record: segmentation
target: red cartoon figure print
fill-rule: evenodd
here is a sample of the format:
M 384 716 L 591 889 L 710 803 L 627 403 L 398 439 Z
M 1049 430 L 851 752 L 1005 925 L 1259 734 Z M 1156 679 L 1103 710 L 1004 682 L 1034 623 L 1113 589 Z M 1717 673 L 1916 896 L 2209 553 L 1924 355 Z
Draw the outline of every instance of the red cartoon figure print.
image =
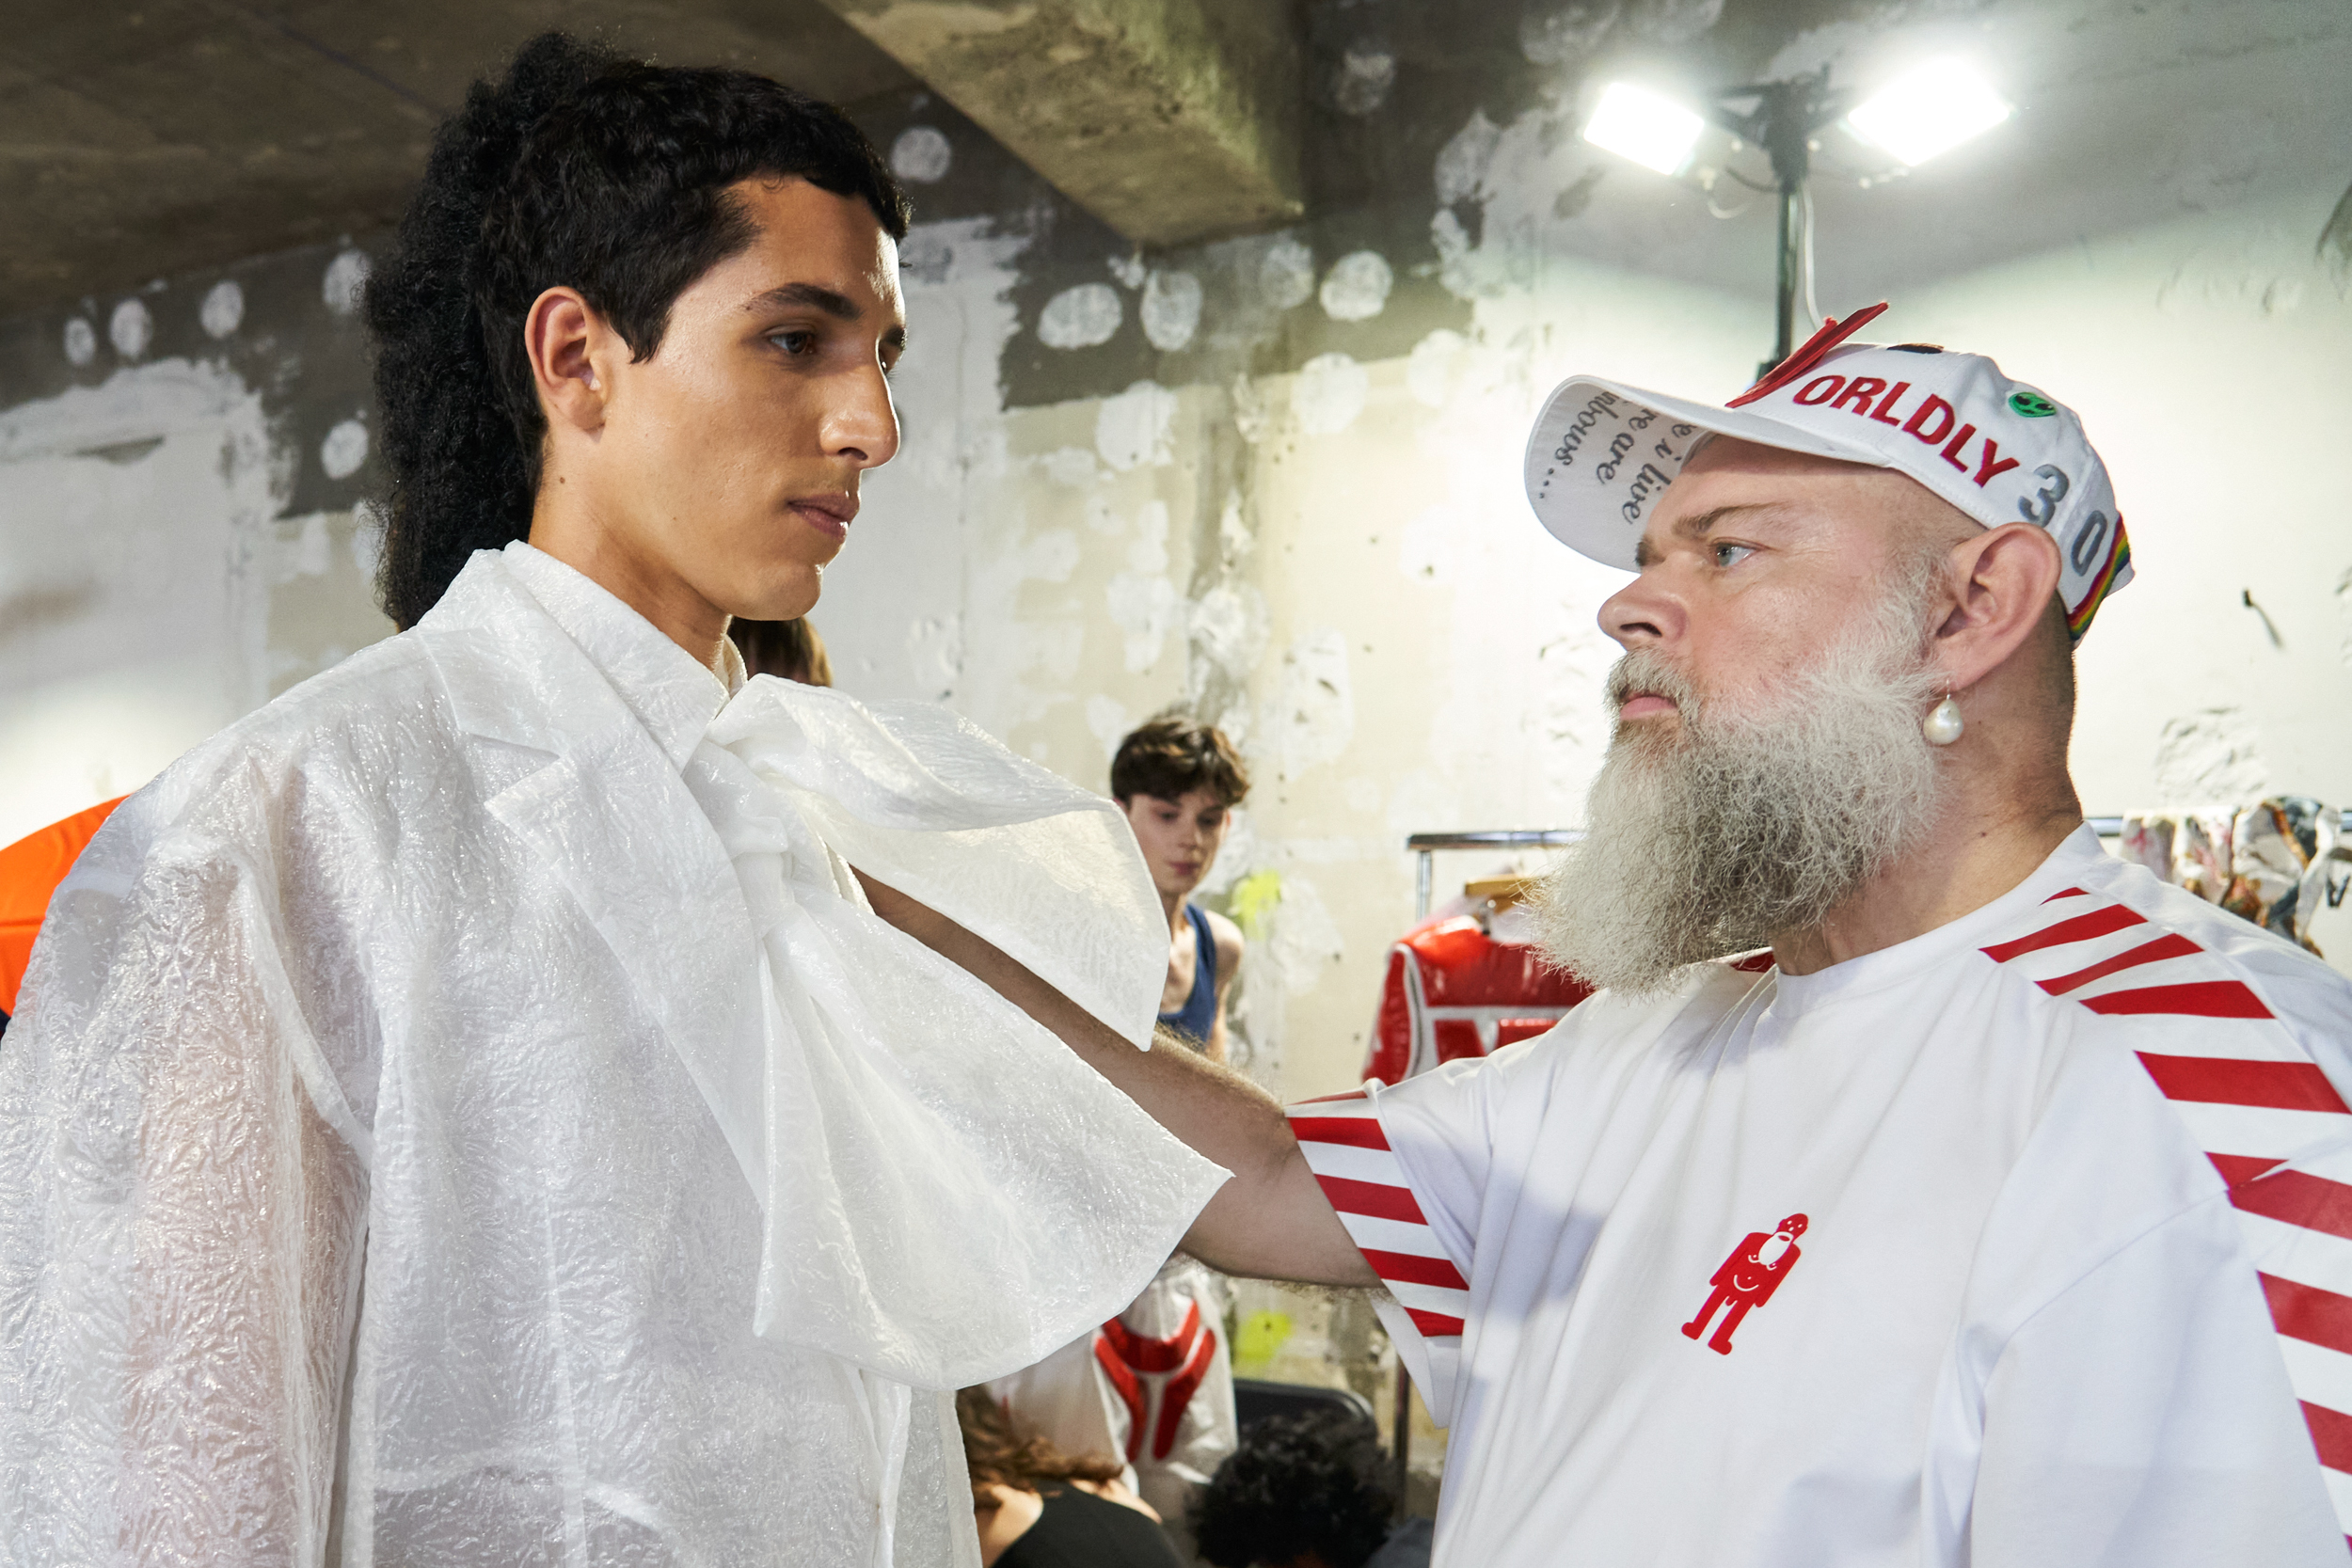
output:
M 1752 1232 L 1738 1243 L 1709 1281 L 1714 1290 L 1692 1321 L 1680 1327 L 1686 1337 L 1698 1340 L 1720 1307 L 1727 1309 L 1707 1346 L 1724 1355 L 1733 1351 L 1732 1335 L 1748 1311 L 1765 1305 L 1803 1254 L 1795 1240 L 1808 1228 L 1808 1216 L 1797 1212 L 1783 1219 L 1773 1233 Z

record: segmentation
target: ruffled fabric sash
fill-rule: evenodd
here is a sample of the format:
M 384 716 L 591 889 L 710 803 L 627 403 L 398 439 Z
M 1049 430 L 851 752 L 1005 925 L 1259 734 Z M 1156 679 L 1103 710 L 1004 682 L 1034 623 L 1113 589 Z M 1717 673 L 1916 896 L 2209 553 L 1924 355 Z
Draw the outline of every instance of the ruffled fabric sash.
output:
M 755 1325 L 759 1334 L 825 1352 L 879 1377 L 918 1388 L 955 1389 L 1029 1365 L 1119 1311 L 1149 1281 L 1227 1173 L 1179 1143 L 1049 1033 L 965 973 L 873 915 L 848 865 L 923 902 L 995 943 L 1138 1047 L 1147 1047 L 1164 969 L 1165 926 L 1131 832 L 1113 806 L 1014 756 L 976 728 L 929 705 L 863 705 L 843 694 L 759 676 L 726 705 L 684 771 L 735 866 L 760 946 L 730 1034 L 691 1050 L 687 1064 L 763 1207 L 766 1224 Z

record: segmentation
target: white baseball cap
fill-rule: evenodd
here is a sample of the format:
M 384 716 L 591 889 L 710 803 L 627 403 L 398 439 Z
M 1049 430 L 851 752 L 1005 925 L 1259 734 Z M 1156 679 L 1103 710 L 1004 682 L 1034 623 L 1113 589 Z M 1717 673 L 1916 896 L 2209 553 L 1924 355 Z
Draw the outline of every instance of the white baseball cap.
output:
M 2104 598 L 2131 580 L 2130 549 L 2106 471 L 2073 411 L 2032 387 L 2010 380 L 1991 358 L 1917 343 L 1887 346 L 1847 342 L 1852 333 L 1888 309 L 1883 303 L 1824 327 L 1762 380 L 1723 406 L 1689 402 L 1592 376 L 1574 376 L 1551 392 L 1531 434 L 1524 463 L 1525 488 L 1537 517 L 1557 539 L 1594 560 L 1631 571 L 1645 521 L 1699 441 L 1708 434 L 1900 471 L 1988 528 L 2020 520 L 2045 528 L 2061 549 L 2060 591 L 2072 636 L 2079 641 Z

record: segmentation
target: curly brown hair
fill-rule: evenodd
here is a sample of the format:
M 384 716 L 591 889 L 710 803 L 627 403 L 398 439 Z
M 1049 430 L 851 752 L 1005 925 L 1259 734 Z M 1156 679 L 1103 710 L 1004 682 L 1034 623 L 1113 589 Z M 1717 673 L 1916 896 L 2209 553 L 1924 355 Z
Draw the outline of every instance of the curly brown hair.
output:
M 1125 1466 L 1119 1459 L 1104 1455 L 1067 1456 L 1044 1437 L 1024 1433 L 983 1386 L 959 1390 L 956 1404 L 976 1506 L 997 1507 L 998 1499 L 983 1489 L 993 1484 L 1027 1491 L 1042 1491 L 1041 1483 L 1076 1481 L 1101 1484 L 1120 1478 Z
M 1228 808 L 1244 800 L 1250 785 L 1239 754 L 1222 732 L 1172 709 L 1155 717 L 1121 739 L 1110 768 L 1111 795 L 1123 805 L 1138 794 L 1173 801 L 1196 788 L 1209 790 Z

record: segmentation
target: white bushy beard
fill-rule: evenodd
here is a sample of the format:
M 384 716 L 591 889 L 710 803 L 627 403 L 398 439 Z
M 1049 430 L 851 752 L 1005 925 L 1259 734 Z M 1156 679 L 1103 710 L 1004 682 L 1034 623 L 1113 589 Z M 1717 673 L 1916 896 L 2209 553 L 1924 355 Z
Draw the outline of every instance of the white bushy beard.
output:
M 1652 691 L 1677 704 L 1679 724 L 1620 724 L 1588 800 L 1585 837 L 1546 879 L 1535 908 L 1547 956 L 1588 984 L 1634 994 L 1659 992 L 1687 965 L 1762 946 L 1781 934 L 1813 927 L 1931 824 L 1939 807 L 1939 774 L 1920 720 L 1939 689 L 1926 659 L 1926 614 L 1931 576 L 1924 563 L 1769 708 L 1716 713 L 1658 655 L 1637 648 L 1613 668 L 1608 695 L 1613 714 L 1632 691 Z

